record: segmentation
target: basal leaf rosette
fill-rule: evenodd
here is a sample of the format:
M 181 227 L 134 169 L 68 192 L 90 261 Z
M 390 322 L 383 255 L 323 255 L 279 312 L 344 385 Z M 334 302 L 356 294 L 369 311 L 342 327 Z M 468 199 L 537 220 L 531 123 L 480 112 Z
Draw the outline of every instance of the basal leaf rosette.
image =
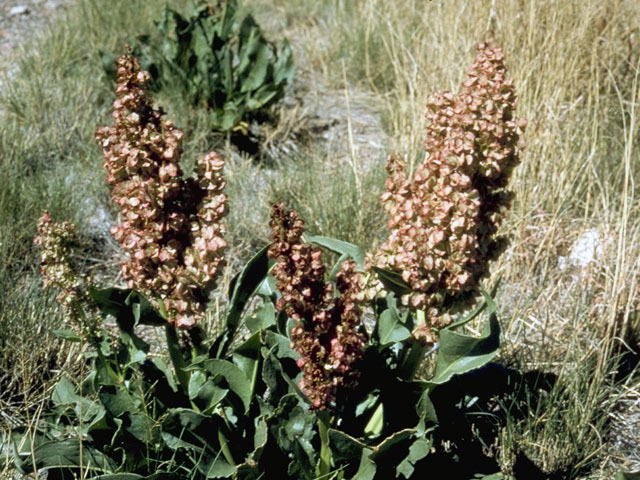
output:
M 121 223 L 112 228 L 112 234 L 130 257 L 122 263 L 122 273 L 129 286 L 143 293 L 164 310 L 170 323 L 180 327 L 191 327 L 202 317 L 209 293 L 224 262 L 223 253 L 227 243 L 224 239 L 225 227 L 221 220 L 226 213 L 226 196 L 223 192 L 226 183 L 223 176 L 224 159 L 214 152 L 200 158 L 196 167 L 196 178 L 184 179 L 179 163 L 182 153 L 182 132 L 169 120 L 165 119 L 162 110 L 154 109 L 148 91 L 149 73 L 140 70 L 138 60 L 129 54 L 120 57 L 117 62 L 116 100 L 113 105 L 113 126 L 97 128 L 96 137 L 102 148 L 108 183 L 111 187 L 112 199 L 121 208 Z
M 523 145 L 520 140 L 527 120 L 514 118 L 516 95 L 512 80 L 507 78 L 502 49 L 480 43 L 476 58 L 458 93 L 433 93 L 428 100 L 426 117 L 428 121 L 425 144 L 425 160 L 417 165 L 411 175 L 405 161 L 395 156 L 390 156 L 386 167 L 389 174 L 381 200 L 388 215 L 389 236 L 372 258 L 373 266 L 398 273 L 412 291 L 408 296 L 409 305 L 426 313 L 426 322 L 418 333 L 429 343 L 436 340 L 436 330 L 450 323 L 450 313 L 466 308 L 478 295 L 479 281 L 489 275 L 489 262 L 497 258 L 507 245 L 496 233 L 511 203 L 511 193 L 505 189 L 513 169 L 519 162 Z
M 268 255 L 277 262 L 271 273 L 276 279 L 281 296 L 276 305 L 277 309 L 283 311 L 296 322 L 291 334 L 293 346 L 301 356 L 297 363 L 303 373 L 299 386 L 311 401 L 312 408 L 319 410 L 330 408 L 338 388 L 352 384 L 357 379 L 357 370 L 353 365 L 362 357 L 366 338 L 364 331 L 360 327 L 361 310 L 358 298 L 360 293 L 359 276 L 354 261 L 344 261 L 336 277 L 336 284 L 340 295 L 335 299 L 333 285 L 325 281 L 326 270 L 322 260 L 322 251 L 307 244 L 302 240 L 304 222 L 296 211 L 285 209 L 283 204 L 274 204 L 271 216 L 272 240 Z

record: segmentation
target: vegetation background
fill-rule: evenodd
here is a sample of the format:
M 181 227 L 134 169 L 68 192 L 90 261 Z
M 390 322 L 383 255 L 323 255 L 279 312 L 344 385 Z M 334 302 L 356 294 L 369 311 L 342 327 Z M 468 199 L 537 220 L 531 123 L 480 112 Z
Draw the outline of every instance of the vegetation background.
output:
M 606 478 L 620 468 L 639 469 L 640 407 L 638 281 L 640 262 L 640 155 L 639 151 L 640 5 L 634 0 L 489 0 L 485 1 L 365 0 L 245 0 L 242 7 L 252 12 L 270 40 L 290 39 L 297 68 L 294 82 L 278 112 L 278 124 L 254 129 L 262 144 L 259 159 L 238 151 L 226 137 L 210 133 L 204 109 L 188 107 L 168 91 L 155 97 L 185 134 L 186 171 L 197 156 L 215 147 L 228 158 L 230 208 L 227 282 L 251 253 L 268 241 L 268 214 L 271 201 L 283 200 L 300 211 L 314 234 L 334 236 L 370 249 L 384 238 L 385 220 L 380 203 L 386 155 L 395 151 L 413 162 L 421 161 L 425 100 L 432 90 L 456 89 L 473 58 L 479 40 L 501 45 L 519 95 L 518 115 L 528 118 L 527 149 L 511 185 L 517 196 L 504 228 L 512 243 L 492 272 L 503 279 L 498 294 L 504 336 L 501 362 L 526 370 L 537 369 L 559 375 L 557 384 L 528 417 L 508 422 L 492 447 L 506 471 L 520 452 L 545 471 L 563 478 Z M 78 0 L 68 9 L 65 18 L 28 37 L 11 78 L 4 78 L 0 92 L 0 293 L 0 433 L 36 420 L 51 387 L 62 371 L 80 373 L 79 346 L 65 343 L 49 332 L 62 324 L 54 297 L 42 289 L 32 240 L 40 211 L 47 207 L 55 218 L 74 220 L 82 237 L 77 261 L 106 281 L 117 281 L 121 254 L 108 232 L 116 220 L 101 166 L 101 154 L 93 136 L 96 126 L 109 123 L 113 86 L 103 72 L 99 52 L 121 52 L 127 39 L 150 30 L 166 0 Z M 0 465 L 0 475 L 9 475 L 8 465 Z M 169 2 L 180 10 L 186 1 Z

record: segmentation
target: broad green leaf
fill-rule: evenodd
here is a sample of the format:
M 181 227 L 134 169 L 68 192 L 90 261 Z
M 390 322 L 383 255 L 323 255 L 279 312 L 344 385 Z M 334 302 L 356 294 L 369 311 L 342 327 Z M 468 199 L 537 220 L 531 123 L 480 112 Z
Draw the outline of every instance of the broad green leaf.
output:
M 238 35 L 238 54 L 239 62 L 236 69 L 243 83 L 251 70 L 252 62 L 261 43 L 261 40 L 255 20 L 249 15 L 242 21 Z M 245 92 L 249 89 L 242 89 L 242 84 L 239 91 Z
M 188 394 L 190 399 L 196 399 L 201 387 L 207 382 L 208 378 L 203 372 L 197 370 L 193 371 L 189 378 L 188 387 Z
M 431 384 L 443 384 L 450 380 L 452 376 L 462 374 L 481 367 L 490 361 L 496 356 L 499 347 L 500 327 L 494 314 L 485 327 L 481 336 L 477 337 L 469 336 L 446 329 L 440 330 L 440 336 L 436 370 L 434 376 L 430 381 Z
M 230 389 L 242 400 L 245 410 L 245 414 L 249 410 L 252 394 L 252 388 L 250 379 L 244 373 L 241 369 L 229 361 L 217 359 L 211 359 L 204 362 L 203 366 L 209 373 L 215 376 L 219 375 L 225 379 Z
M 58 405 L 73 404 L 81 398 L 75 391 L 75 387 L 66 376 L 60 379 L 53 392 L 51 398 L 54 403 Z
M 231 465 L 226 461 L 221 453 L 214 457 L 206 456 L 195 464 L 198 470 L 207 478 L 230 478 L 236 470 L 235 465 Z
M 402 319 L 396 305 L 396 300 L 391 294 L 387 298 L 388 308 L 381 314 L 377 323 L 378 333 L 381 346 L 385 346 L 405 340 L 411 337 L 411 331 L 407 328 L 404 325 L 407 315 L 405 312 Z
M 34 448 L 32 453 L 33 463 L 37 469 L 56 468 L 73 468 L 80 467 L 83 469 L 99 469 L 103 471 L 112 471 L 116 467 L 109 458 L 95 448 L 83 443 L 78 439 L 71 438 L 64 440 L 59 440 L 43 443 Z M 23 466 L 29 469 L 27 473 L 31 473 L 33 466 L 26 462 Z
M 234 104 L 230 102 L 225 103 L 223 112 L 220 123 L 220 129 L 224 131 L 230 130 L 240 122 L 241 118 L 241 114 Z
M 257 289 L 256 293 L 264 297 L 268 297 L 270 298 L 277 295 L 279 293 L 277 288 L 276 281 L 274 277 L 269 274 L 263 281 Z
M 372 392 L 368 394 L 366 398 L 356 406 L 355 412 L 355 416 L 357 417 L 368 411 L 374 407 L 378 401 L 380 397 L 380 391 L 377 389 Z
M 201 450 L 201 447 L 195 444 L 188 441 L 184 440 L 183 432 L 179 432 L 178 431 L 179 435 L 175 435 L 164 430 L 161 430 L 161 437 L 163 441 L 168 448 L 172 450 L 176 450 L 181 449 L 198 451 Z
M 413 291 L 410 286 L 405 283 L 400 274 L 392 271 L 383 269 L 373 266 L 372 268 L 386 289 L 390 292 L 392 292 L 398 296 L 409 294 Z
M 316 236 L 305 234 L 304 238 L 307 242 L 324 247 L 332 251 L 348 257 L 354 260 L 360 269 L 364 268 L 365 253 L 361 248 L 353 244 L 343 241 L 328 237 Z
M 261 372 L 262 378 L 270 392 L 270 395 L 275 396 L 282 395 L 289 392 L 289 384 L 286 382 L 284 373 L 280 362 L 273 352 L 273 348 L 269 349 L 263 346 L 261 353 L 264 359 Z
M 101 402 L 110 414 L 118 418 L 126 412 L 134 412 L 139 410 L 140 406 L 140 400 L 134 397 L 122 386 L 105 386 L 100 389 L 99 397 Z
M 420 398 L 416 406 L 416 411 L 420 419 L 421 426 L 418 427 L 419 433 L 420 434 L 424 433 L 421 430 L 431 426 L 435 426 L 439 423 L 435 408 L 429 396 L 429 390 L 425 389 Z
M 128 420 L 125 424 L 124 429 L 144 444 L 153 444 L 156 437 L 156 432 L 154 429 L 154 421 L 144 413 L 140 412 L 127 412 L 126 416 Z
M 511 475 L 506 475 L 500 472 L 498 472 L 493 474 L 487 475 L 479 473 L 475 474 L 472 478 L 472 480 L 516 480 L 515 477 L 509 476 Z M 620 480 L 616 478 L 615 480 Z
M 134 317 L 135 325 L 142 325 L 161 326 L 167 323 L 165 319 L 158 313 L 147 299 L 143 295 L 133 289 L 125 300 L 125 304 L 130 307 Z
M 235 349 L 232 358 L 234 363 L 245 375 L 251 381 L 251 395 L 253 395 L 260 367 L 261 359 L 260 351 L 261 347 L 260 334 L 261 333 L 257 332 Z
M 159 472 L 148 476 L 143 479 L 145 480 L 176 480 L 180 476 L 176 473 L 178 472 L 173 472 L 169 471 L 170 472 Z
M 221 42 L 226 43 L 238 29 L 238 25 L 236 19 L 236 3 L 227 1 L 221 5 L 221 10 L 216 10 L 214 19 L 209 17 L 209 32 L 217 36 Z M 203 8 L 207 8 L 209 6 L 204 3 Z
M 194 434 L 203 429 L 208 429 L 211 417 L 197 412 L 188 408 L 174 408 L 168 410 L 167 414 L 163 421 L 163 434 L 166 433 L 170 435 L 180 434 L 182 438 L 185 431 Z M 188 445 L 195 446 L 183 438 L 180 442 L 184 442 Z
M 373 480 L 375 476 L 377 467 L 375 461 L 371 459 L 372 450 L 367 448 L 363 449 L 358 471 L 357 471 L 352 480 Z
M 225 337 L 222 341 L 217 353 L 216 357 L 222 357 L 233 337 L 233 335 L 239 324 L 243 312 L 249 300 L 254 294 L 256 290 L 266 277 L 269 271 L 269 260 L 267 256 L 268 245 L 260 250 L 247 264 L 238 276 L 233 286 L 230 297 L 230 303 L 225 322 Z
M 82 338 L 74 332 L 70 330 L 52 330 L 53 334 L 68 341 L 74 342 L 78 343 L 82 341 Z
M 229 389 L 220 387 L 210 378 L 201 371 L 195 370 L 190 377 L 188 386 L 190 399 L 196 401 L 203 411 L 202 413 L 206 413 L 212 410 L 217 405 L 227 396 Z
M 276 318 L 276 311 L 272 302 L 266 302 L 256 309 L 251 315 L 246 318 L 245 323 L 252 334 L 258 333 L 261 330 L 266 329 L 275 324 Z
M 99 475 L 86 480 L 147 480 L 149 477 L 144 477 L 140 475 L 131 473 L 120 473 L 116 474 L 111 474 Z
M 294 393 L 305 402 L 309 401 L 307 397 L 302 393 L 294 379 L 290 378 L 288 374 L 284 372 L 280 358 L 284 358 L 283 356 L 277 357 L 274 353 L 279 348 L 275 345 L 269 349 L 265 347 L 261 348 L 261 353 L 264 359 L 262 366 L 262 379 L 270 390 L 270 397 L 276 400 L 284 395 Z M 287 346 L 288 350 L 297 359 L 299 355 Z
M 359 440 L 339 430 L 333 429 L 329 429 L 328 432 L 331 451 L 334 462 L 340 462 L 344 460 L 352 460 L 361 458 L 363 449 L 368 447 L 367 445 Z
M 249 73 L 243 81 L 241 87 L 241 92 L 250 92 L 257 89 L 265 82 L 269 65 L 272 55 L 269 47 L 262 38 L 258 37 L 259 44 L 251 56 L 251 68 Z
M 142 364 L 147 358 L 147 353 L 151 346 L 134 333 L 133 330 L 124 329 L 121 324 L 120 338 L 120 341 L 126 352 L 126 358 L 121 359 L 121 363 L 124 363 L 125 367 L 128 367 L 133 364 Z
M 409 479 L 414 472 L 416 463 L 424 458 L 429 454 L 432 444 L 432 440 L 420 438 L 415 441 L 410 447 L 408 456 L 402 460 L 396 469 L 396 473 L 399 477 L 400 474 Z
M 273 349 L 273 354 L 278 358 L 289 358 L 296 361 L 300 356 L 291 346 L 291 340 L 283 335 L 270 331 L 263 331 L 263 342 L 268 348 Z
M 175 393 L 178 389 L 174 375 L 172 371 L 163 359 L 158 357 L 155 357 L 150 360 L 155 366 L 157 368 L 163 373 L 170 387 Z
M 80 431 L 84 434 L 97 430 L 103 430 L 108 428 L 106 417 L 106 411 L 103 405 L 99 402 L 80 397 L 74 409 L 77 419 L 80 420 L 81 426 Z
M 465 317 L 452 323 L 445 328 L 449 329 L 453 329 L 463 325 L 469 322 L 474 319 L 478 316 L 489 306 L 489 314 L 490 316 L 496 313 L 497 308 L 493 300 L 497 291 L 498 287 L 500 283 L 500 279 L 498 279 L 492 288 L 490 292 L 486 292 L 481 285 L 480 289 L 485 299 L 475 310 Z
M 302 408 L 299 397 L 295 394 L 287 394 L 281 398 L 277 408 L 270 421 L 271 431 L 275 438 L 279 447 L 285 452 L 293 452 L 295 460 L 301 465 L 308 467 L 315 464 L 314 460 L 316 453 L 311 443 L 315 434 L 315 416 L 307 410 Z
M 384 407 L 383 403 L 380 403 L 372 415 L 364 429 L 364 434 L 368 437 L 376 437 L 380 435 L 384 426 Z
M 404 441 L 408 439 L 415 434 L 415 429 L 404 429 L 396 432 L 392 434 L 377 445 L 373 449 L 371 456 L 371 458 L 375 460 L 377 457 L 386 453 L 395 446 Z
M 290 84 L 293 78 L 294 70 L 293 58 L 290 45 L 287 39 L 284 39 L 281 44 L 279 54 L 274 69 L 274 82 L 277 84 Z
M 110 288 L 102 289 L 97 289 L 93 287 L 89 287 L 88 291 L 90 296 L 104 315 L 110 315 L 117 318 L 123 314 L 123 312 L 130 310 L 126 304 L 125 301 L 132 291 L 131 289 Z

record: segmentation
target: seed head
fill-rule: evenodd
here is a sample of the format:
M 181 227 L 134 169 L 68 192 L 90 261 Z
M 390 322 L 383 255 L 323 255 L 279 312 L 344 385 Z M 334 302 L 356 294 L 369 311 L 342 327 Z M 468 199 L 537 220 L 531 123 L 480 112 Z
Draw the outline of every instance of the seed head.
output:
M 226 195 L 222 193 L 226 182 L 222 174 L 224 160 L 216 152 L 209 153 L 198 161 L 195 179 L 184 179 L 179 163 L 182 153 L 182 133 L 171 121 L 164 118 L 164 112 L 154 109 L 148 91 L 149 73 L 139 70 L 139 62 L 128 53 L 117 60 L 117 97 L 113 105 L 114 125 L 97 129 L 96 138 L 102 147 L 107 178 L 112 190 L 112 199 L 121 208 L 121 224 L 112 228 L 112 234 L 130 256 L 122 265 L 122 273 L 131 288 L 136 288 L 156 303 L 162 302 L 168 314 L 168 321 L 180 327 L 191 327 L 202 317 L 209 293 L 215 283 L 215 277 L 222 267 L 226 243 L 223 237 L 225 228 L 221 221 L 226 212 Z
M 268 251 L 268 255 L 276 260 L 272 273 L 276 279 L 281 296 L 277 303 L 277 308 L 286 312 L 288 316 L 297 322 L 291 333 L 294 346 L 300 357 L 298 365 L 304 373 L 299 386 L 311 401 L 312 408 L 325 409 L 329 407 L 338 388 L 351 384 L 357 379 L 357 371 L 352 367 L 362 356 L 366 337 L 359 325 L 361 312 L 358 299 L 360 291 L 359 276 L 354 262 L 344 261 L 336 281 L 340 296 L 334 300 L 332 284 L 324 281 L 325 269 L 322 259 L 322 251 L 311 247 L 303 242 L 304 223 L 296 211 L 286 211 L 282 204 L 274 204 L 270 221 L 273 242 Z
M 76 242 L 74 225 L 67 221 L 60 223 L 54 222 L 47 210 L 43 212 L 37 224 L 38 235 L 34 239 L 34 243 L 40 247 L 40 271 L 45 287 L 58 290 L 57 300 L 62 306 L 66 319 L 77 332 L 87 341 L 95 343 L 99 336 L 100 317 L 94 304 L 88 294 L 87 289 L 92 283 L 91 278 L 79 274 L 74 267 L 71 259 L 72 255 L 72 245 Z
M 398 157 L 389 157 L 387 164 L 388 177 L 382 201 L 389 218 L 388 222 L 389 236 L 372 260 L 376 266 L 398 272 L 413 291 L 408 300 L 412 306 L 426 311 L 429 322 L 425 336 L 433 340 L 432 327 L 443 327 L 450 321 L 447 312 L 466 307 L 478 293 L 479 281 L 488 275 L 488 266 L 505 248 L 505 240 L 495 236 L 513 197 L 505 188 L 523 147 L 520 140 L 527 121 L 514 118 L 516 96 L 512 81 L 506 78 L 502 49 L 480 44 L 476 58 L 458 94 L 448 92 L 431 94 L 427 104 L 427 132 L 424 144 L 426 152 L 425 160 L 416 166 L 412 176 L 408 175 L 406 162 Z

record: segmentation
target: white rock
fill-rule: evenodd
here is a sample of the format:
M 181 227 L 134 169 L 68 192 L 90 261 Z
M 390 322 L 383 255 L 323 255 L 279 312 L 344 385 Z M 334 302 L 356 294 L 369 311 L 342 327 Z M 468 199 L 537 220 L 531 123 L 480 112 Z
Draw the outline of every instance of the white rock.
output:
M 559 256 L 557 260 L 557 265 L 559 270 L 563 271 L 566 269 L 567 265 L 567 258 L 564 256 Z
M 28 14 L 29 13 L 29 9 L 27 6 L 23 5 L 18 5 L 13 7 L 12 7 L 9 12 L 10 17 L 11 16 L 15 16 L 19 15 Z
M 596 228 L 592 228 L 583 234 L 573 245 L 569 258 L 570 263 L 574 266 L 582 267 L 586 267 L 602 255 L 603 251 L 600 236 Z

